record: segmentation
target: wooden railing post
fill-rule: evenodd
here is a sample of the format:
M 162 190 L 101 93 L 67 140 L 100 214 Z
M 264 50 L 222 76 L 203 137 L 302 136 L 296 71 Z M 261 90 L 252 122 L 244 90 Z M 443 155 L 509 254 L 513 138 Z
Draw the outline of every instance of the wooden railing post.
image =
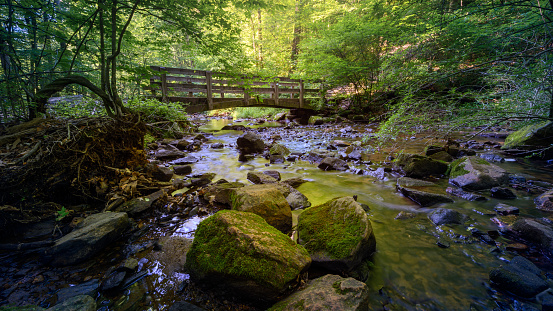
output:
M 299 107 L 302 108 L 304 107 L 304 83 L 302 79 L 300 79 L 299 86 L 299 103 L 300 101 Z
M 279 102 L 279 83 L 277 82 L 273 82 L 274 96 L 275 105 L 278 106 Z
M 162 73 L 161 75 L 161 79 L 162 97 L 162 102 L 167 102 L 168 100 L 167 96 L 168 94 L 167 77 L 166 73 Z
M 250 95 L 250 94 L 246 85 L 246 77 L 243 77 L 244 93 L 244 101 L 245 105 L 249 105 Z
M 207 98 L 209 110 L 213 110 L 213 105 L 212 86 L 212 72 L 210 71 L 206 71 L 206 80 L 207 94 Z

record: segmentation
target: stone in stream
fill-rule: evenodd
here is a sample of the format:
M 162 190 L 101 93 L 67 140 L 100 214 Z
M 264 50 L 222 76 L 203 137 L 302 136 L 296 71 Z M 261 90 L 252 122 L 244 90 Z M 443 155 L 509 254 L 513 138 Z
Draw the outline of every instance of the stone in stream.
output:
M 231 291 L 236 295 L 243 296 L 250 299 L 274 302 L 277 298 L 297 284 L 300 275 L 307 271 L 311 262 L 308 252 L 285 235 L 271 226 L 259 216 L 252 213 L 236 211 L 220 211 L 201 222 L 196 231 L 194 240 L 190 250 L 187 254 L 185 268 L 190 273 L 191 279 L 201 284 L 225 291 Z
M 518 215 L 519 213 L 519 208 L 517 207 L 511 206 L 501 203 L 500 203 L 496 205 L 494 209 L 496 211 L 498 215 L 504 215 L 502 216 L 509 215 Z
M 481 195 L 464 191 L 462 189 L 451 187 L 446 188 L 446 193 L 456 196 L 469 201 L 484 201 L 488 200 L 487 198 Z
M 281 179 L 281 175 L 278 171 L 274 170 L 268 170 L 263 172 L 265 174 L 272 177 L 278 181 L 282 180 Z
M 198 158 L 197 158 L 193 156 L 185 156 L 187 157 L 182 157 L 177 159 L 170 162 L 169 163 L 169 164 L 174 165 L 186 165 L 196 163 L 199 161 Z
M 238 148 L 242 154 L 261 153 L 265 150 L 265 144 L 259 135 L 251 132 L 248 132 L 238 138 L 236 142 Z
M 105 212 L 89 216 L 82 221 L 73 231 L 56 241 L 54 245 L 45 252 L 44 259 L 54 266 L 63 266 L 76 264 L 84 261 L 95 255 L 116 240 L 120 238 L 130 225 L 130 221 L 127 213 L 115 212 Z
M 282 193 L 285 186 L 273 184 L 259 184 L 233 189 L 230 195 L 231 205 L 233 210 L 249 212 L 259 215 L 272 226 L 285 233 L 290 231 L 292 227 L 292 219 L 291 208 L 285 197 L 291 192 Z
M 198 307 L 192 304 L 185 301 L 181 301 L 173 304 L 168 310 L 169 311 L 205 311 L 205 309 Z
M 170 181 L 174 174 L 172 169 L 171 171 L 171 168 L 163 166 L 153 164 L 147 166 L 148 173 L 155 179 L 159 181 L 166 182 Z
M 438 208 L 429 213 L 429 219 L 437 226 L 445 224 L 463 224 L 467 220 L 467 216 L 455 210 L 442 208 Z
M 431 159 L 441 161 L 447 162 L 451 162 L 453 161 L 453 157 L 448 153 L 445 151 L 440 151 L 429 156 Z
M 291 153 L 289 149 L 283 145 L 278 143 L 274 143 L 270 148 L 269 153 L 271 155 L 280 155 L 284 157 L 288 156 Z
M 189 148 L 192 143 L 184 139 L 181 140 L 180 139 L 176 145 L 176 148 L 180 150 L 185 150 L 189 149 Z
M 473 156 L 468 157 L 464 157 L 453 162 L 450 166 L 449 183 L 459 187 L 465 190 L 471 191 L 489 189 L 508 183 L 509 181 L 508 173 L 503 169 L 495 165 L 490 163 L 479 157 Z
M 213 149 L 220 149 L 224 148 L 224 144 L 222 143 L 214 143 L 209 146 Z
M 156 151 L 155 156 L 156 159 L 164 161 L 165 160 L 171 160 L 184 157 L 187 154 L 183 152 L 178 150 L 177 150 L 160 149 Z
M 247 175 L 247 179 L 254 184 L 265 184 L 274 183 L 278 182 L 278 180 L 271 176 L 267 174 L 259 172 L 248 172 Z
M 127 273 L 124 271 L 115 271 L 109 275 L 102 283 L 100 286 L 100 290 L 103 292 L 112 292 L 120 289 L 119 285 L 122 285 L 123 281 L 124 280 Z
M 295 178 L 292 178 L 282 181 L 282 183 L 287 184 L 293 187 L 293 188 L 297 188 L 304 183 L 308 182 L 308 181 L 297 177 L 293 177 Z
M 321 149 L 316 149 L 309 152 L 306 158 L 306 160 L 312 163 L 320 163 L 324 159 L 328 157 L 333 157 L 337 154 L 335 152 L 331 152 L 327 150 Z
M 328 270 L 342 273 L 350 271 L 357 267 L 375 251 L 376 243 L 371 223 L 361 205 L 351 197 L 339 197 L 320 205 L 308 208 L 298 218 L 298 240 L 309 252 L 314 264 Z
M 427 145 L 424 150 L 424 154 L 427 156 L 431 156 L 440 152 L 445 151 L 445 148 L 440 146 L 431 145 Z
M 428 157 L 418 155 L 410 154 L 400 154 L 394 161 L 394 168 L 397 170 L 402 170 L 405 174 L 405 176 L 415 178 L 421 178 L 433 175 L 439 176 L 445 174 L 447 170 L 448 166 L 445 162 L 434 160 Z
M 226 183 L 221 183 L 213 184 L 209 186 L 203 190 L 204 194 L 203 195 L 205 200 L 211 202 L 211 201 L 231 206 L 231 194 L 235 189 L 240 188 L 246 186 L 242 183 L 238 182 L 228 182 Z
M 174 173 L 178 175 L 188 175 L 192 173 L 192 167 L 189 165 L 177 165 L 173 166 Z
M 505 140 L 505 142 L 501 149 L 505 149 L 524 148 L 527 146 L 551 146 L 553 143 L 553 122 L 549 121 L 542 122 L 526 126 L 519 130 L 509 135 Z
M 135 198 L 128 201 L 122 204 L 115 209 L 116 212 L 123 212 L 127 213 L 132 217 L 138 215 L 147 211 L 152 207 L 154 202 L 161 198 L 165 196 L 166 194 L 165 190 L 162 189 L 147 196 Z
M 93 311 L 97 310 L 96 302 L 93 298 L 87 295 L 79 295 L 81 296 L 76 296 L 61 303 L 59 303 L 54 306 L 50 308 L 46 309 L 46 311 Z
M 286 200 L 290 206 L 291 209 L 294 210 L 300 209 L 307 208 L 311 206 L 311 204 L 306 196 L 297 190 L 291 187 L 290 192 L 291 193 L 286 196 Z
M 493 198 L 502 199 L 515 199 L 517 198 L 515 194 L 509 188 L 501 187 L 494 187 L 490 189 L 490 193 Z
M 330 274 L 313 280 L 310 280 L 304 288 L 292 294 L 283 300 L 271 307 L 268 311 L 286 311 L 303 310 L 307 311 L 330 310 L 350 310 L 355 311 L 368 310 L 369 304 L 369 293 L 368 286 L 364 283 L 351 278 L 343 278 L 339 276 Z
M 550 190 L 540 195 L 536 198 L 534 200 L 535 205 L 536 203 L 536 208 L 541 210 L 548 211 L 553 211 L 553 190 Z
M 489 275 L 492 285 L 500 289 L 525 298 L 531 298 L 549 288 L 548 284 L 542 275 L 542 271 L 531 262 L 525 258 L 520 256 L 517 256 L 507 264 L 503 265 L 498 268 L 492 270 Z
M 444 191 L 436 185 L 431 182 L 415 179 L 407 177 L 402 177 L 397 179 L 397 188 L 402 194 L 421 206 L 426 207 L 441 203 L 449 203 L 454 201 L 444 193 L 439 193 Z
M 339 171 L 345 171 L 349 169 L 349 167 L 345 161 L 338 158 L 332 157 L 327 157 L 323 159 L 323 160 L 318 166 L 319 169 L 326 171 L 338 170 Z
M 73 286 L 63 288 L 59 290 L 56 294 L 57 299 L 57 303 L 63 302 L 77 296 L 86 295 L 91 297 L 96 298 L 100 284 L 99 280 L 93 279 L 86 282 Z
M 273 154 L 269 155 L 269 160 L 271 164 L 278 164 L 285 163 L 285 159 L 286 160 L 284 156 L 279 154 Z
M 532 219 L 519 219 L 512 225 L 510 229 L 522 239 L 533 243 L 548 253 L 553 254 L 553 229 L 551 225 L 542 223 Z

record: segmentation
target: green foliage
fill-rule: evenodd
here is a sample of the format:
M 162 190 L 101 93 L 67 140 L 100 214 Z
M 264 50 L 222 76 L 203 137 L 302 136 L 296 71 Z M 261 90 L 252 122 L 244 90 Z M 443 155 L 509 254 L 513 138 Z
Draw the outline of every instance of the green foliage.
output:
M 57 213 L 56 221 L 60 221 L 65 218 L 65 217 L 69 215 L 69 211 L 64 207 L 62 207 Z
M 279 113 L 287 111 L 287 109 L 280 108 L 262 107 L 236 107 L 232 113 L 232 116 L 237 119 L 248 118 L 262 118 L 266 117 L 269 118 Z
M 188 119 L 184 105 L 180 103 L 165 103 L 153 98 L 135 98 L 127 102 L 127 107 L 133 111 L 140 114 L 144 121 L 148 123 L 159 121 L 187 121 Z
M 62 118 L 70 118 L 93 117 L 99 117 L 106 116 L 106 112 L 104 107 L 100 100 L 85 96 L 76 95 L 65 95 L 48 105 L 47 109 L 47 113 L 55 117 Z

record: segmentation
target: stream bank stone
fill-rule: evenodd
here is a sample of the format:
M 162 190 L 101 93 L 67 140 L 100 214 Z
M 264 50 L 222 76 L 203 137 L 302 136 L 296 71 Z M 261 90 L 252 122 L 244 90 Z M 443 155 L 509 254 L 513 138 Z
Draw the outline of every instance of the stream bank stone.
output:
M 204 189 L 204 200 L 211 201 L 231 206 L 231 193 L 236 189 L 246 186 L 242 183 L 238 182 L 226 182 L 228 183 L 213 184 Z
M 285 196 L 281 190 L 285 186 L 269 184 L 262 184 L 258 185 L 253 185 L 240 188 L 235 188 L 230 195 L 232 209 L 234 210 L 254 213 L 260 216 L 271 225 L 283 232 L 289 232 L 292 227 L 292 219 L 291 208 L 285 197 L 290 193 L 288 190 Z
M 111 243 L 121 237 L 131 223 L 126 213 L 112 212 L 105 212 L 92 215 L 86 218 L 71 232 L 58 240 L 51 248 L 46 251 L 45 258 L 52 266 L 61 266 L 77 264 L 92 257 Z
M 349 167 L 345 161 L 338 158 L 332 157 L 327 157 L 323 159 L 323 160 L 318 166 L 319 169 L 326 171 L 338 170 L 339 171 L 345 171 L 349 169 Z
M 394 161 L 394 168 L 397 170 L 402 170 L 406 177 L 421 178 L 433 175 L 439 176 L 445 174 L 447 170 L 448 166 L 445 162 L 435 160 L 428 157 L 418 155 L 410 154 L 400 154 Z
M 507 149 L 520 148 L 526 146 L 550 146 L 553 142 L 553 122 L 549 121 L 545 121 L 535 124 L 529 125 L 509 135 L 505 140 L 505 142 L 501 149 Z
M 371 223 L 362 207 L 351 197 L 340 197 L 329 201 L 321 205 L 308 208 L 298 218 L 298 229 L 299 243 L 309 251 L 314 264 L 331 271 L 342 272 L 347 272 L 357 267 L 363 260 L 368 258 L 375 251 L 376 243 Z
M 449 183 L 459 187 L 465 190 L 473 191 L 478 190 L 490 189 L 497 186 L 508 183 L 509 179 L 508 174 L 505 170 L 495 165 L 490 163 L 479 157 L 475 156 L 471 156 L 469 157 L 464 157 L 453 162 L 450 166 Z
M 406 177 L 398 178 L 396 187 L 403 195 L 423 207 L 428 207 L 436 204 L 443 203 L 449 203 L 454 201 L 442 191 L 443 190 L 434 183 L 422 180 Z
M 271 307 L 268 311 L 301 311 L 338 310 L 351 310 L 355 311 L 368 310 L 369 304 L 369 291 L 366 284 L 351 278 L 345 278 L 335 275 L 325 275 L 325 276 L 309 281 L 305 288 L 292 294 L 288 297 Z
M 535 197 L 534 203 L 536 204 L 536 208 L 541 210 L 548 211 L 553 211 L 553 189 L 542 194 L 536 198 Z
M 519 219 L 512 225 L 511 230 L 523 239 L 530 242 L 535 244 L 542 249 L 553 255 L 553 229 L 550 225 L 546 225 L 532 219 Z
M 220 211 L 201 222 L 196 231 L 194 241 L 187 257 L 185 266 L 192 279 L 206 285 L 226 291 L 230 290 L 239 295 L 266 301 L 273 301 L 280 295 L 287 291 L 289 287 L 296 285 L 298 276 L 306 271 L 309 267 L 311 260 L 307 251 L 293 241 L 286 235 L 278 231 L 259 216 L 252 213 L 236 211 Z
M 244 154 L 259 153 L 263 152 L 265 148 L 265 144 L 260 136 L 252 132 L 248 132 L 237 139 L 237 146 L 241 153 Z
M 500 289 L 501 289 L 525 298 L 530 298 L 535 296 L 539 293 L 549 288 L 547 283 L 541 274 L 541 270 L 524 257 L 517 256 L 507 264 L 492 270 L 489 275 L 491 283 Z
M 467 220 L 467 216 L 455 210 L 442 208 L 438 208 L 430 213 L 428 217 L 434 224 L 438 226 L 444 224 L 463 224 Z

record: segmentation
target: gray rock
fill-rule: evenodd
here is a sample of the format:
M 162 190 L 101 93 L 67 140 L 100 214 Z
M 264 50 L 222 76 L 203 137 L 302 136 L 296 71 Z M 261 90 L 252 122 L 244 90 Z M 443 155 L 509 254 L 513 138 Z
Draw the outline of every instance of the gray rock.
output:
M 530 298 L 549 288 L 547 283 L 541 274 L 541 270 L 534 265 L 533 263 L 521 256 L 517 256 L 507 264 L 492 270 L 489 275 L 491 283 L 498 288 L 525 298 Z
M 514 199 L 518 198 L 516 196 L 510 189 L 502 187 L 494 187 L 490 189 L 491 196 L 494 198 L 501 199 Z
M 349 167 L 345 161 L 337 158 L 331 157 L 327 157 L 323 159 L 323 160 L 318 166 L 318 168 L 322 170 L 327 171 L 335 170 L 344 171 L 349 169 Z
M 553 122 L 549 121 L 545 121 L 540 123 L 529 125 L 509 135 L 506 139 L 502 149 L 522 148 L 525 146 L 550 146 L 553 142 Z
M 273 154 L 269 156 L 270 163 L 273 164 L 280 164 L 285 162 L 285 157 L 283 155 L 277 154 Z
M 499 215 L 518 215 L 519 213 L 519 208 L 517 207 L 511 206 L 501 203 L 499 203 L 494 209 L 497 213 Z
M 187 150 L 191 144 L 192 143 L 188 141 L 183 139 L 183 140 L 178 141 L 177 145 L 176 143 L 176 148 L 178 148 L 180 150 Z
M 455 210 L 442 208 L 438 208 L 429 213 L 429 218 L 435 225 L 452 224 L 463 224 L 467 220 L 467 216 Z
M 63 302 L 56 305 L 50 308 L 46 309 L 46 311 L 94 311 L 97 309 L 95 300 L 91 297 L 87 295 L 79 295 L 81 296 L 76 296 Z
M 192 173 L 192 167 L 189 165 L 177 165 L 173 166 L 174 173 L 178 175 L 188 175 Z
M 154 202 L 162 197 L 166 194 L 165 190 L 160 190 L 147 196 L 132 199 L 122 204 L 115 209 L 116 212 L 123 212 L 128 213 L 132 217 L 133 217 L 149 210 L 152 206 Z
M 220 149 L 224 148 L 224 144 L 222 143 L 213 143 L 211 146 L 212 149 Z
M 56 294 L 57 298 L 57 303 L 60 303 L 77 296 L 83 295 L 87 295 L 94 298 L 97 296 L 98 290 L 100 286 L 100 282 L 96 279 L 93 279 L 86 282 L 77 285 L 64 288 L 60 289 Z
M 252 299 L 259 299 L 263 301 L 274 301 L 291 287 L 297 284 L 300 275 L 306 272 L 311 262 L 309 255 L 305 249 L 298 245 L 287 236 L 268 224 L 260 217 L 252 213 L 236 211 L 221 211 L 203 220 L 199 225 L 196 231 L 194 240 L 190 250 L 186 255 L 185 269 L 190 273 L 191 279 L 200 283 L 211 286 L 215 290 L 219 289 Z
M 403 167 L 404 172 L 407 177 L 421 178 L 433 175 L 438 176 L 445 174 L 449 166 L 446 163 L 429 158 L 412 158 L 410 162 Z
M 488 200 L 487 198 L 481 195 L 464 191 L 463 190 L 458 188 L 449 187 L 446 189 L 446 193 L 456 196 L 469 201 L 484 201 Z
M 250 212 L 260 216 L 271 225 L 281 231 L 286 233 L 290 231 L 292 226 L 292 216 L 290 206 L 286 200 L 286 196 L 290 195 L 288 190 L 285 196 L 282 189 L 284 187 L 276 184 L 259 184 L 233 189 L 230 195 L 232 209 L 237 211 Z
M 155 156 L 156 159 L 164 161 L 165 160 L 171 160 L 179 158 L 186 156 L 186 152 L 185 154 L 184 152 L 177 150 L 160 149 L 156 151 Z
M 120 289 L 119 286 L 122 285 L 124 279 L 127 273 L 124 271 L 115 271 L 106 278 L 102 283 L 99 289 L 103 292 L 107 292 L 116 290 Z
M 442 194 L 413 189 L 411 188 L 405 188 L 401 187 L 399 189 L 402 194 L 421 206 L 424 207 L 428 207 L 432 206 L 436 204 L 445 203 L 449 203 L 454 202 L 448 195 Z
M 243 125 L 229 124 L 230 125 L 226 125 L 221 128 L 221 130 L 228 130 L 243 131 L 249 128 Z
M 534 203 L 536 204 L 536 208 L 541 210 L 548 211 L 553 211 L 553 189 L 542 194 L 536 198 L 535 197 Z
M 535 244 L 542 249 L 553 255 L 553 229 L 550 225 L 546 225 L 532 219 L 519 219 L 511 226 L 511 230 L 523 239 L 530 242 Z
M 430 145 L 425 147 L 424 152 L 426 156 L 430 156 L 436 154 L 440 152 L 445 151 L 445 148 L 440 146 Z
M 187 157 L 182 157 L 177 159 L 170 162 L 171 165 L 184 165 L 196 163 L 199 161 L 198 158 L 197 158 L 193 156 L 185 156 Z
M 275 170 L 268 170 L 263 172 L 265 174 L 272 177 L 278 181 L 282 180 L 281 179 L 281 176 L 279 172 Z
M 241 153 L 245 154 L 258 153 L 263 152 L 265 148 L 265 144 L 259 135 L 255 134 L 251 132 L 248 132 L 241 136 L 237 140 L 237 146 Z
M 230 183 L 225 183 L 215 184 L 211 185 L 204 190 L 204 199 L 208 201 L 214 200 L 212 201 L 223 204 L 231 206 L 231 195 L 234 189 L 240 188 L 245 186 L 244 184 L 237 182 Z
M 498 155 L 491 153 L 486 153 L 484 154 L 479 154 L 479 157 L 489 162 L 501 162 L 499 163 L 505 162 L 505 159 L 502 157 Z
M 154 179 L 159 180 L 157 181 L 167 182 L 171 180 L 174 174 L 171 168 L 163 166 L 153 165 L 151 168 L 150 173 Z
M 454 185 L 466 190 L 472 191 L 477 190 L 489 189 L 508 183 L 509 179 L 507 172 L 501 168 L 488 162 L 481 158 L 474 156 L 462 158 L 453 162 L 450 167 L 450 175 L 449 182 Z
M 397 183 L 396 183 L 398 187 L 432 187 L 436 186 L 436 184 L 432 182 L 412 178 L 408 177 L 401 177 L 397 179 Z
M 304 183 L 308 182 L 309 181 L 296 177 L 295 178 L 291 178 L 283 181 L 281 182 L 287 184 L 293 187 L 293 188 L 297 188 L 303 184 Z
M 307 197 L 297 190 L 292 188 L 290 193 L 286 198 L 286 200 L 290 206 L 291 209 L 294 210 L 300 209 L 307 208 L 311 206 L 311 203 L 309 202 Z
M 453 161 L 453 157 L 448 153 L 445 151 L 441 151 L 428 156 L 432 159 L 440 161 L 449 162 Z
M 312 163 L 320 163 L 321 161 L 327 157 L 334 157 L 335 153 L 320 149 L 316 149 L 309 152 L 306 158 L 306 160 Z
M 341 197 L 329 201 L 323 204 L 306 209 L 298 218 L 298 240 L 309 252 L 314 264 L 329 270 L 341 273 L 351 271 L 357 267 L 375 251 L 376 243 L 371 223 L 361 205 L 351 197 Z
M 278 143 L 274 143 L 271 147 L 269 151 L 269 154 L 272 155 L 280 155 L 284 157 L 288 156 L 291 153 L 289 149 L 283 145 Z
M 71 232 L 58 240 L 51 248 L 46 251 L 45 258 L 52 265 L 57 266 L 61 266 L 77 264 L 90 258 L 99 252 L 111 243 L 120 238 L 129 226 L 130 222 L 129 218 L 126 213 L 112 212 L 105 212 L 89 216 L 84 220 Z
M 277 179 L 267 174 L 258 172 L 248 172 L 247 175 L 247 179 L 251 182 L 255 184 L 263 184 L 276 183 Z
M 360 311 L 369 309 L 369 293 L 368 286 L 364 283 L 351 278 L 345 278 L 335 275 L 325 275 L 325 276 L 309 281 L 305 288 L 294 293 L 270 308 L 269 311 L 301 311 L 338 310 L 345 310 Z
M 417 214 L 408 212 L 402 211 L 399 213 L 398 213 L 394 219 L 397 220 L 402 220 L 411 219 L 416 217 L 416 215 Z

